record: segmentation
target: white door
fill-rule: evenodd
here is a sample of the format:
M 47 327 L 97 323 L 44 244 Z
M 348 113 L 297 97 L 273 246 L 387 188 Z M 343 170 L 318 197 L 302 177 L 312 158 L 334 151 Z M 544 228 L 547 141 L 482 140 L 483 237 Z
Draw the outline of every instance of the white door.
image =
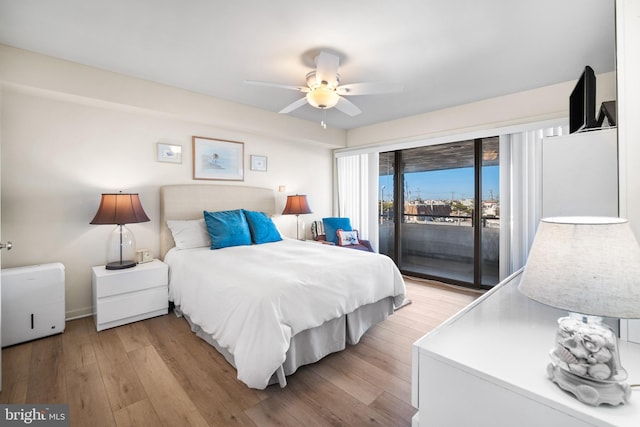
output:
M 0 266 L 1 264 L 1 255 L 2 249 L 10 250 L 12 245 L 10 241 L 5 243 L 1 242 L 1 226 L 0 228 Z M 1 323 L 2 316 L 1 309 L 2 305 L 1 300 L 1 286 L 2 288 L 1 279 L 0 275 L 0 343 L 2 342 L 1 337 L 2 326 Z M 1 357 L 2 353 L 0 348 L 0 392 L 2 389 L 2 359 Z M 0 149 L 1 147 L 1 137 L 0 139 Z M 0 97 L 2 95 L 0 90 Z M 0 225 L 1 223 L 1 217 L 0 219 Z
M 10 250 L 11 248 L 11 243 L 7 241 L 7 244 L 1 243 L 1 238 L 0 240 L 0 266 L 1 264 L 1 249 L 5 249 Z M 2 341 L 1 338 L 1 326 L 2 328 L 1 321 L 2 317 L 1 308 L 2 307 L 1 300 L 1 275 L 0 277 L 0 342 Z M 0 392 L 2 389 L 2 367 L 1 348 L 0 351 Z M 0 239 L 1 237 L 1 227 L 0 229 Z M 0 148 L 1 146 L 1 137 L 0 139 Z M 1 97 L 1 92 L 0 95 Z M 1 220 L 0 223 L 1 225 Z

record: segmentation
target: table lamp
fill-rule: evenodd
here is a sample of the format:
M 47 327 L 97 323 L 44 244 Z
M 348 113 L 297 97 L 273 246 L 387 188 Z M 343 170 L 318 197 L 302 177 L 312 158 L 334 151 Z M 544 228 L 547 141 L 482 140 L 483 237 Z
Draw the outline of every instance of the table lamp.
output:
M 110 237 L 107 247 L 107 260 L 106 269 L 113 270 L 130 268 L 136 266 L 135 255 L 136 249 L 134 236 L 125 226 L 125 224 L 144 222 L 150 221 L 143 209 L 137 193 L 106 193 L 102 194 L 101 201 L 97 212 L 90 224 L 115 224 L 117 225 Z
M 630 386 L 625 383 L 627 373 L 621 364 L 617 336 L 603 321 L 602 316 L 617 318 L 640 318 L 640 248 L 627 220 L 619 218 L 591 217 L 557 217 L 541 219 L 519 286 L 519 291 L 533 300 L 570 312 L 569 316 L 558 319 L 555 343 L 550 352 L 551 363 L 546 367 L 549 379 L 584 403 L 593 406 L 604 404 L 617 405 L 628 402 L 630 395 Z
M 304 221 L 302 224 L 302 233 L 300 233 L 300 228 L 299 215 L 312 213 L 307 201 L 307 195 L 293 195 L 287 197 L 287 201 L 284 209 L 281 215 L 296 215 L 296 238 L 300 241 L 300 234 L 302 234 L 303 240 L 305 235 L 304 228 Z

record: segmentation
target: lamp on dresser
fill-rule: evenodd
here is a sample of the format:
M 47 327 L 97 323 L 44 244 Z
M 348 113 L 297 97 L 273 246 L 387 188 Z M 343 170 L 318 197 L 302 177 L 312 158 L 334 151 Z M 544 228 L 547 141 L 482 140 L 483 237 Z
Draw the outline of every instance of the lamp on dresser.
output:
M 134 267 L 137 263 L 135 259 L 136 246 L 134 237 L 130 230 L 125 227 L 125 224 L 147 222 L 150 220 L 144 211 L 137 193 L 121 193 L 103 193 L 97 213 L 90 224 L 115 224 L 117 225 L 110 237 L 107 247 L 107 260 L 106 269 L 111 270 L 116 270 Z
M 306 195 L 293 195 L 287 197 L 287 201 L 284 209 L 281 215 L 296 215 L 296 238 L 300 241 L 300 234 L 304 240 L 305 233 L 304 228 L 304 221 L 302 224 L 302 231 L 299 220 L 299 215 L 312 213 L 308 203 Z
M 630 395 L 630 386 L 626 383 L 627 373 L 621 365 L 617 335 L 603 321 L 602 317 L 623 318 L 640 318 L 640 248 L 627 220 L 619 218 L 591 217 L 556 217 L 541 220 L 519 286 L 520 292 L 534 300 L 569 312 L 569 316 L 558 319 L 555 343 L 550 352 L 551 362 L 546 370 L 549 378 L 561 388 L 571 393 L 583 403 L 595 406 L 603 404 L 616 405 L 628 402 Z

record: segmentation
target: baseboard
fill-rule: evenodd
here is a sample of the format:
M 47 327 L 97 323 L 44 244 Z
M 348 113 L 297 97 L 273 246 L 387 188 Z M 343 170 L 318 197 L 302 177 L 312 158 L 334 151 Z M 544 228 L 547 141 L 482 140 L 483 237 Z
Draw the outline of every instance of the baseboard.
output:
M 78 319 L 91 316 L 93 315 L 93 308 L 91 307 L 86 307 L 84 308 L 75 310 L 67 311 L 65 314 L 65 321 L 69 321 Z

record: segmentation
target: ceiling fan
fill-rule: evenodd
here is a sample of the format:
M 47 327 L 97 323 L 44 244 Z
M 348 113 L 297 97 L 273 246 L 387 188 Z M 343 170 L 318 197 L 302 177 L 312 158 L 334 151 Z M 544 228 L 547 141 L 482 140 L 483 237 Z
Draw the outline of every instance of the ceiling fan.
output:
M 304 97 L 284 107 L 279 113 L 286 114 L 299 108 L 307 103 L 316 108 L 324 110 L 335 107 L 337 109 L 350 116 L 355 116 L 363 112 L 344 96 L 366 95 L 401 92 L 403 88 L 401 84 L 378 83 L 357 83 L 340 85 L 340 77 L 338 73 L 339 57 L 331 53 L 321 51 L 315 58 L 316 69 L 306 75 L 306 87 L 266 82 L 247 80 L 246 83 L 250 84 L 275 87 L 296 90 L 307 94 Z

